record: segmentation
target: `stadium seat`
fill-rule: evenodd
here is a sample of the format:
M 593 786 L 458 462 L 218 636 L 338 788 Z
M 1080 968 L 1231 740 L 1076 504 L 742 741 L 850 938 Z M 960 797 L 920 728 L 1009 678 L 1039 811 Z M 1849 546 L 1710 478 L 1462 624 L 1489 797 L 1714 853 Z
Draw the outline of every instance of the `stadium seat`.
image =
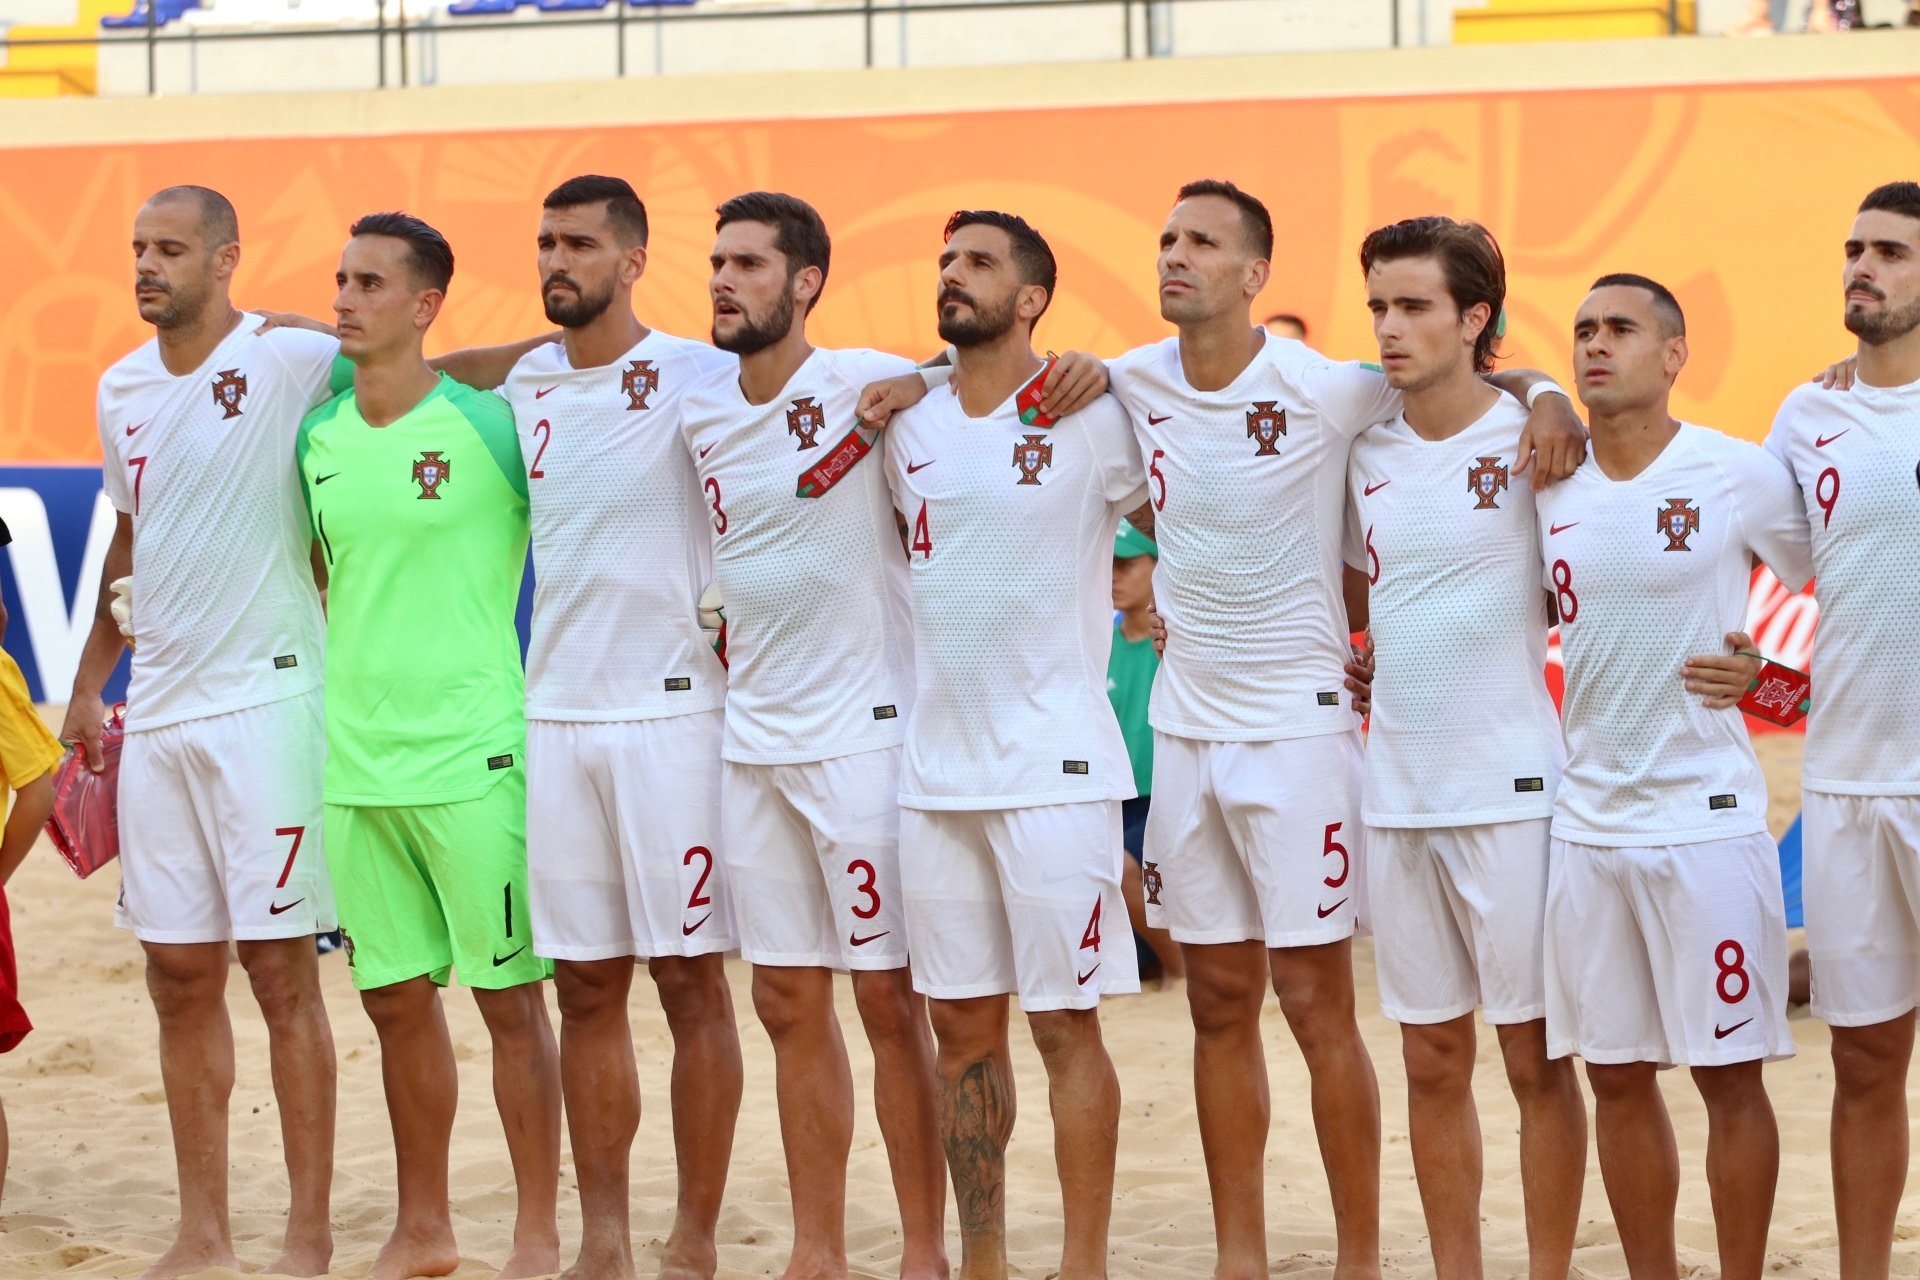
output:
M 508 14 L 513 12 L 523 0 L 456 0 L 447 6 L 448 16 L 474 16 Z
M 124 29 L 145 28 L 149 23 L 149 0 L 136 0 L 133 10 L 125 14 L 102 16 L 100 26 L 104 29 Z M 159 0 L 153 14 L 153 26 L 164 26 L 178 18 L 185 12 L 199 7 L 199 0 Z
M 596 11 L 604 8 L 609 0 L 537 0 L 537 8 L 543 12 L 580 11 Z

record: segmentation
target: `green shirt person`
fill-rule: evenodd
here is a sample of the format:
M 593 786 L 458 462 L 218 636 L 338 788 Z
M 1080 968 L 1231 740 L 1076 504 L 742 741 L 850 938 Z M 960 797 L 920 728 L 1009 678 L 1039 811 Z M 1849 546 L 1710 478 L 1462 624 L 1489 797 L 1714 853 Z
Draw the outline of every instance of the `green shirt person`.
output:
M 509 1274 L 558 1270 L 556 1212 L 560 1110 L 557 1050 L 539 984 L 551 967 L 532 950 L 526 857 L 523 681 L 514 616 L 529 540 L 528 492 L 511 410 L 498 396 L 453 382 L 427 365 L 422 346 L 452 277 L 452 251 L 441 234 L 415 217 L 371 214 L 354 223 L 337 275 L 336 313 L 342 354 L 354 364 L 354 387 L 307 414 L 296 454 L 319 555 L 327 572 L 325 844 L 353 979 L 378 1030 L 399 1174 L 399 1219 L 373 1270 L 376 1275 L 438 1274 L 459 1264 L 445 1191 L 456 1094 L 455 1063 L 437 991 L 454 970 L 474 995 L 492 1036 L 495 1090 L 518 1184 L 519 1212 Z

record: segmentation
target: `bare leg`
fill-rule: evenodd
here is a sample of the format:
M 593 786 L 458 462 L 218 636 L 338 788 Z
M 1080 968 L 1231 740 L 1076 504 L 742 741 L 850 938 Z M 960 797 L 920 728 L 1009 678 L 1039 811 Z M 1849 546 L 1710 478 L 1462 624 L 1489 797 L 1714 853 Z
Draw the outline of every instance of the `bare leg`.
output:
M 1270 1119 L 1266 1065 L 1258 1018 L 1270 979 L 1266 948 L 1261 942 L 1251 941 L 1224 945 L 1184 945 L 1190 1012 L 1195 1032 L 1194 1075 L 1198 1123 L 1213 1210 L 1217 1252 L 1214 1280 L 1264 1280 L 1268 1276 L 1264 1211 L 1264 1155 Z
M 374 1024 L 380 1040 L 382 1077 L 396 1154 L 398 1205 L 394 1229 L 368 1273 L 368 1280 L 405 1280 L 409 1277 L 450 1275 L 461 1260 L 450 1220 L 448 1173 L 451 1133 L 457 1106 L 458 1076 L 438 988 L 425 976 L 361 992 L 362 1004 Z
M 553 1274 L 560 1267 L 557 1210 L 562 1102 L 559 1056 L 541 981 L 499 990 L 474 989 L 473 994 L 492 1039 L 494 1097 L 506 1138 L 516 1184 L 517 1208 L 512 1250 L 499 1275 L 501 1280 Z
M 946 1173 L 940 1141 L 935 1099 L 937 1088 L 933 1038 L 923 998 L 913 991 L 910 970 L 854 971 L 851 981 L 874 1059 L 875 1106 L 888 1155 L 902 1223 L 903 1249 L 900 1266 L 901 1280 L 943 1280 L 950 1270 L 944 1247 Z
M 780 1123 L 794 1217 L 794 1244 L 782 1280 L 841 1280 L 848 1275 L 844 1231 L 847 1166 L 853 1125 L 853 1091 L 849 1064 L 833 1001 L 833 973 L 827 969 L 755 965 L 753 991 L 756 1010 L 774 1045 Z
M 640 1115 L 640 1097 L 627 1004 L 635 963 L 631 956 L 597 961 L 556 961 L 555 982 L 561 1016 L 560 1065 L 565 1112 L 581 1199 L 582 1235 L 579 1253 L 562 1280 L 633 1280 L 636 1274 L 632 1255 L 629 1208 L 631 1150 Z
M 147 984 L 159 1020 L 162 1076 L 174 1144 L 181 1216 L 173 1245 L 144 1273 L 141 1280 L 167 1280 L 220 1266 L 237 1267 L 228 1218 L 228 1109 L 235 1073 L 232 1031 L 224 996 L 230 947 L 225 942 L 197 944 L 143 943 L 147 961 Z
M 1055 1158 L 1062 1190 L 1064 1241 L 1059 1280 L 1106 1280 L 1121 1095 L 1117 1076 L 1102 1039 L 1097 1009 L 1036 1012 L 1028 1015 L 1032 1034 L 1048 1074 L 1050 1107 L 1055 1127 Z
M 1410 1134 L 1413 1162 L 1438 1280 L 1483 1280 L 1479 1211 L 1482 1185 L 1482 1137 L 1471 1085 L 1478 1038 L 1474 1015 L 1468 1014 L 1439 1024 L 1402 1024 L 1403 1056 L 1407 1078 Z
M 1359 1031 L 1355 1009 L 1350 939 L 1330 944 L 1270 951 L 1275 992 L 1309 1070 L 1316 1132 L 1330 1188 L 1338 1246 L 1334 1280 L 1377 1280 L 1381 1273 L 1379 1233 L 1380 1161 L 1381 1144 L 1378 1088 L 1371 1061 Z
M 1005 995 L 963 1000 L 935 1000 L 928 1002 L 938 1046 L 939 1126 L 955 1191 L 962 1247 L 959 1280 L 1006 1280 L 1005 1209 L 1005 1152 L 1015 1121 L 1015 1096 L 1008 1037 L 1009 1001 Z
M 1914 1043 L 1915 1015 L 1911 1013 L 1871 1026 L 1833 1027 L 1831 1052 L 1835 1078 L 1831 1133 L 1831 1159 L 1835 1192 L 1841 1280 L 1884 1280 L 1889 1274 L 1896 1218 L 1907 1175 L 1908 1145 L 1907 1077 Z
M 270 1274 L 316 1276 L 327 1272 L 331 1257 L 330 1198 L 335 1132 L 336 1070 L 335 1049 L 318 979 L 317 954 L 311 936 L 237 943 L 237 951 L 268 1029 L 271 1069 L 291 1194 L 289 1213 L 282 1251 L 267 1269 Z
M 1694 1068 L 1691 1073 L 1707 1107 L 1709 1126 L 1707 1168 L 1723 1280 L 1760 1280 L 1765 1266 L 1766 1242 L 1776 1189 L 1779 1163 L 1779 1137 L 1776 1119 L 1764 1086 L 1762 1062 L 1756 1061 L 1716 1067 Z
M 1497 1027 L 1509 1082 L 1520 1110 L 1521 1169 L 1529 1255 L 1530 1276 L 1564 1278 L 1570 1270 L 1584 1182 L 1587 1154 L 1587 1117 L 1572 1058 L 1548 1059 L 1544 1019 Z
M 1181 948 L 1167 930 L 1150 927 L 1146 921 L 1143 877 L 1140 865 L 1129 855 L 1123 861 L 1121 888 L 1133 932 L 1142 938 L 1161 964 L 1164 978 L 1169 981 L 1183 978 L 1185 971 Z
M 660 1280 L 712 1280 L 717 1267 L 716 1234 L 743 1088 L 741 1049 L 722 955 L 713 954 L 690 958 L 659 958 L 649 964 L 674 1042 L 671 1099 L 678 1180 L 676 1215 L 659 1270 Z
M 1659 1090 L 1656 1066 L 1650 1062 L 1607 1065 L 1588 1063 L 1588 1079 L 1595 1095 L 1597 1137 L 1602 1175 L 1632 1280 L 1678 1280 L 1675 1220 L 1679 1180 L 1678 1153 L 1670 1118 Z

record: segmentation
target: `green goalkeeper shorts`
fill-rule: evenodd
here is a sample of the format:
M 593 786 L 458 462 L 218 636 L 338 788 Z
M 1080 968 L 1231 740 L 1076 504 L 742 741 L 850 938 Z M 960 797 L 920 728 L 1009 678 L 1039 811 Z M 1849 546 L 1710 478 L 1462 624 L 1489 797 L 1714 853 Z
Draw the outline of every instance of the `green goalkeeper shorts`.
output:
M 403 806 L 324 805 L 325 847 L 352 978 L 356 989 L 367 990 L 425 976 L 444 986 L 455 968 L 462 986 L 486 989 L 507 988 L 550 977 L 551 964 L 534 956 L 527 895 L 524 769 L 514 766 L 485 796 L 461 802 Z

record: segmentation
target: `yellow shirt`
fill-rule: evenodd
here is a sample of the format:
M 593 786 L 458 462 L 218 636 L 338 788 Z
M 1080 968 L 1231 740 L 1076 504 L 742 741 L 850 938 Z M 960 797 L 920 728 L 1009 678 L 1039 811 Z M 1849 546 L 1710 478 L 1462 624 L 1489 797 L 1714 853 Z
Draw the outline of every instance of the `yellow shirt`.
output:
M 28 693 L 23 674 L 12 656 L 0 649 L 0 769 L 9 788 L 15 791 L 50 771 L 60 760 L 63 748 L 41 719 Z

